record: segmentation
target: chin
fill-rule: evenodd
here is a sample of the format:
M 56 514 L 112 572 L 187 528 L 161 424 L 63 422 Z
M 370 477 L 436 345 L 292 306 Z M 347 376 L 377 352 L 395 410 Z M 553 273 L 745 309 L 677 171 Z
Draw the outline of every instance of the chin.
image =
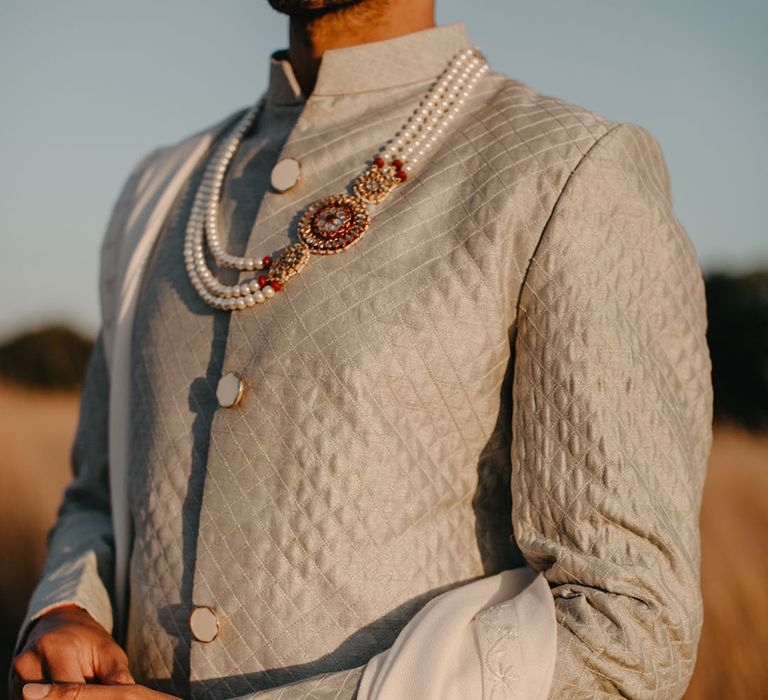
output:
M 372 0 L 269 0 L 270 5 L 277 11 L 290 16 L 297 16 L 308 15 L 325 10 L 345 6 L 355 5 L 364 2 L 369 2 Z

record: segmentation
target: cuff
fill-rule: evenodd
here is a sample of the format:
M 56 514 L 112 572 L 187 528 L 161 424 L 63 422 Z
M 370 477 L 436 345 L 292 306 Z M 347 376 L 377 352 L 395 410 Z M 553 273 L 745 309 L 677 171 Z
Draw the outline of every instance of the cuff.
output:
M 113 627 L 113 617 L 111 601 L 107 590 L 97 571 L 95 554 L 89 552 L 71 561 L 63 563 L 53 570 L 46 572 L 31 597 L 26 616 L 18 635 L 14 654 L 18 653 L 33 622 L 52 610 L 65 605 L 75 605 L 85 610 L 111 635 Z

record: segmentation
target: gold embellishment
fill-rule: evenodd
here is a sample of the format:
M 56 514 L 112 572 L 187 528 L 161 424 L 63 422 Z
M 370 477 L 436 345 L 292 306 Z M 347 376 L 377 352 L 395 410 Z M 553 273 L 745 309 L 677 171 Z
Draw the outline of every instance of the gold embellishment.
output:
M 280 255 L 272 261 L 267 278 L 270 283 L 275 280 L 282 285 L 289 279 L 299 272 L 308 264 L 310 255 L 310 250 L 307 245 L 300 243 L 295 243 L 283 249 Z
M 391 168 L 380 168 L 374 165 L 363 173 L 355 180 L 353 188 L 356 195 L 365 202 L 376 204 L 384 200 L 392 190 L 400 181 L 395 175 L 395 169 Z
M 359 197 L 343 194 L 330 196 L 312 203 L 305 211 L 298 225 L 299 236 L 312 253 L 325 255 L 338 253 L 348 248 L 362 237 L 369 230 L 370 218 L 364 202 Z

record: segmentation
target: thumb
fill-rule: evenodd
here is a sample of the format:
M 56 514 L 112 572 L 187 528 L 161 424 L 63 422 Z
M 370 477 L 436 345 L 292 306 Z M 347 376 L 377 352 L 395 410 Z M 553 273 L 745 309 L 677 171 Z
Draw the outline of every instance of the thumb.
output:
M 89 686 L 84 684 L 74 683 L 58 683 L 54 684 L 28 683 L 23 686 L 22 692 L 24 700 L 73 700 L 80 698 L 93 697 L 90 688 L 97 688 L 100 686 Z
M 70 683 L 52 684 L 28 683 L 23 686 L 23 700 L 115 700 L 122 696 L 126 700 L 133 696 L 134 688 L 124 687 L 119 690 L 114 686 L 110 687 L 105 685 Z

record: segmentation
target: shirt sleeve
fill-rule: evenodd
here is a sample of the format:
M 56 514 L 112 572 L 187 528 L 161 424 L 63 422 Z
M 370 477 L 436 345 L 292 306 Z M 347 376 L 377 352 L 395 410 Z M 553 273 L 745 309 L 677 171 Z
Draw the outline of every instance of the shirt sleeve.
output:
M 706 307 L 702 274 L 691 242 L 674 215 L 666 166 L 657 142 L 640 127 L 620 123 L 597 142 L 570 176 L 530 261 L 518 305 L 513 384 L 512 487 L 514 536 L 527 561 L 547 578 L 556 605 L 557 656 L 550 698 L 574 700 L 618 697 L 661 700 L 681 697 L 692 674 L 702 619 L 698 517 L 712 434 L 711 364 L 706 338 Z

